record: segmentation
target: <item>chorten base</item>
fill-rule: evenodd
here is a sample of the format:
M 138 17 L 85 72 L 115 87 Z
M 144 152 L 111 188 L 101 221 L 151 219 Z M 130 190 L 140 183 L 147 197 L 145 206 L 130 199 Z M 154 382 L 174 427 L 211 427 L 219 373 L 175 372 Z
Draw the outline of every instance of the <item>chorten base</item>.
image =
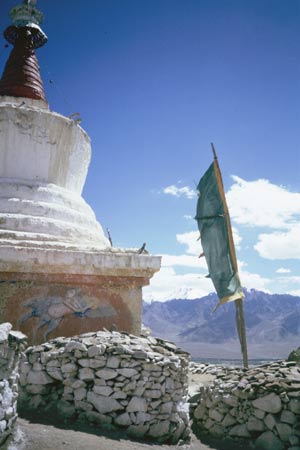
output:
M 123 331 L 139 335 L 141 328 L 142 286 L 149 284 L 149 278 L 160 268 L 160 258 L 126 251 L 121 252 L 113 251 L 98 253 L 71 252 L 67 254 L 59 251 L 37 252 L 33 249 L 24 249 L 20 256 L 17 249 L 6 248 L 6 261 L 0 260 L 0 322 L 10 322 L 14 327 L 27 335 L 30 343 L 35 345 L 59 336 L 70 336 L 105 329 Z

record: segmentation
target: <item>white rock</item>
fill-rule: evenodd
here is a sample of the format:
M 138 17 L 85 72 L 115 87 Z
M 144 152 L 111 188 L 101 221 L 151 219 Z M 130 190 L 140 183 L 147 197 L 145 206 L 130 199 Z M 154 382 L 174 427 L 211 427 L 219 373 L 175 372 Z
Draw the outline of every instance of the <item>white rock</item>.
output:
M 93 389 L 93 390 L 96 394 L 105 396 L 109 396 L 114 392 L 112 388 L 109 386 L 99 386 L 95 385 Z
M 147 390 L 144 392 L 144 396 L 147 398 L 150 398 L 157 399 L 161 397 L 162 396 L 162 392 L 158 390 Z
M 132 397 L 126 409 L 127 412 L 146 412 L 147 410 L 147 404 L 145 399 L 144 398 L 136 397 Z
M 41 363 L 44 364 L 48 363 L 50 358 L 50 352 L 42 352 L 40 356 Z
M 51 377 L 52 378 L 56 380 L 61 381 L 63 380 L 63 376 L 60 370 L 47 370 L 48 373 Z M 55 369 L 54 367 L 53 369 Z
M 289 403 L 289 408 L 292 412 L 296 414 L 300 414 L 300 400 L 298 399 L 292 399 Z
M 138 412 L 136 415 L 136 419 L 135 424 L 137 425 L 142 424 L 146 422 L 149 422 L 153 417 L 152 415 L 144 412 Z
M 142 397 L 145 391 L 145 388 L 141 387 L 136 388 L 133 392 L 134 397 L 135 396 Z
M 239 425 L 233 426 L 229 432 L 229 435 L 233 437 L 249 438 L 251 436 L 248 430 L 247 429 L 246 425 L 243 424 Z
M 293 435 L 289 437 L 289 441 L 291 445 L 296 446 L 299 442 L 299 437 L 294 435 Z
M 135 375 L 138 374 L 138 371 L 134 369 L 130 368 L 120 368 L 122 369 L 118 369 L 118 373 L 123 376 L 127 378 L 131 378 Z
M 223 402 L 228 405 L 233 407 L 237 407 L 238 405 L 238 398 L 235 396 L 228 394 L 227 394 L 223 396 Z
M 7 341 L 8 339 L 9 332 L 12 330 L 12 325 L 10 323 L 6 322 L 7 323 L 2 323 L 0 326 L 0 343 Z
M 267 414 L 264 419 L 264 422 L 268 429 L 272 430 L 276 424 L 276 421 L 273 415 L 269 414 Z
M 71 385 L 71 386 L 74 390 L 77 389 L 82 388 L 80 387 L 85 387 L 86 385 L 86 383 L 82 380 L 78 380 L 76 379 Z
M 94 380 L 94 373 L 92 369 L 86 367 L 79 370 L 79 379 L 82 380 L 89 381 Z
M 80 401 L 86 398 L 87 392 L 87 390 L 85 388 L 81 387 L 82 388 L 75 389 L 74 392 L 74 397 L 76 401 Z
M 136 381 L 133 381 L 128 383 L 123 387 L 124 392 L 125 391 L 126 392 L 130 391 L 134 391 L 136 387 Z
M 88 348 L 88 356 L 91 358 L 95 357 L 96 355 L 100 355 L 104 354 L 106 348 L 105 345 L 94 345 Z
M 209 417 L 214 420 L 218 422 L 221 422 L 223 420 L 224 416 L 223 414 L 222 414 L 218 411 L 214 409 L 210 409 L 209 412 Z
M 94 381 L 94 385 L 100 386 L 104 386 L 108 385 L 109 381 L 106 382 L 105 380 L 97 378 L 95 378 Z
M 270 393 L 270 394 L 252 401 L 253 406 L 266 412 L 273 413 L 275 414 L 281 411 L 282 407 L 282 403 L 280 397 L 274 393 Z
M 149 430 L 148 435 L 154 437 L 154 438 L 158 438 L 168 434 L 169 433 L 170 423 L 171 422 L 164 420 L 166 421 L 160 421 L 155 424 L 151 425 Z
M 211 434 L 215 436 L 220 437 L 224 436 L 224 431 L 225 433 L 224 427 L 223 429 L 222 425 L 216 423 L 211 427 L 210 432 Z
M 297 420 L 295 414 L 288 410 L 283 410 L 280 417 L 280 421 L 284 423 L 292 424 L 293 425 Z
M 46 367 L 47 367 L 47 371 L 51 366 L 51 368 L 54 367 L 58 367 L 60 366 L 60 362 L 58 360 L 54 359 L 53 359 L 49 361 L 48 360 Z
M 78 409 L 85 411 L 91 411 L 93 410 L 93 406 L 85 401 L 79 401 L 75 400 L 75 408 Z
M 254 408 L 253 411 L 254 415 L 259 419 L 263 419 L 264 418 L 266 413 L 263 411 L 259 409 Z
M 72 363 L 68 363 L 63 365 L 62 366 L 61 368 L 62 372 L 66 373 L 70 373 L 77 372 L 78 366 L 76 364 Z
M 96 395 L 94 392 L 88 392 L 87 397 L 87 401 L 91 403 L 97 409 L 99 413 L 104 414 L 114 411 L 120 410 L 123 409 L 122 405 L 116 400 L 110 397 Z
M 96 372 L 96 376 L 105 380 L 110 380 L 115 378 L 118 376 L 118 372 L 115 371 L 117 370 L 109 369 L 100 369 L 100 370 Z
M 37 371 L 43 370 L 44 369 L 43 365 L 38 362 L 35 362 L 33 365 L 32 370 Z
M 78 359 L 77 361 L 80 366 L 83 367 L 87 368 L 90 367 L 90 359 L 86 358 L 80 358 L 82 359 Z
M 160 407 L 160 413 L 163 414 L 171 414 L 173 406 L 173 402 L 165 402 L 167 403 L 163 403 Z
M 287 442 L 292 434 L 292 430 L 291 426 L 285 423 L 276 423 L 276 428 L 278 432 L 279 436 L 282 441 Z
M 111 368 L 115 369 L 119 367 L 120 365 L 120 360 L 119 358 L 114 356 L 110 356 L 107 360 L 107 364 L 105 365 L 109 368 Z
M 47 385 L 37 384 L 28 384 L 26 387 L 26 389 L 27 393 L 34 394 L 45 394 L 48 390 L 48 389 Z
M 128 435 L 136 438 L 140 438 L 144 437 L 147 433 L 149 429 L 149 425 L 148 424 L 146 425 L 132 425 L 127 429 L 127 433 Z
M 186 429 L 186 424 L 180 418 L 180 420 L 177 424 L 176 430 L 172 432 L 172 442 L 177 443 L 179 439 L 182 435 Z
M 124 413 L 119 416 L 117 416 L 114 420 L 115 423 L 120 426 L 130 426 L 132 423 L 131 419 L 128 413 Z
M 230 427 L 237 423 L 236 418 L 235 418 L 229 413 L 227 413 L 222 422 L 222 426 L 225 427 Z
M 75 412 L 75 408 L 74 405 L 66 401 L 62 400 L 60 400 L 57 404 L 58 409 L 63 416 L 68 418 L 69 417 L 73 416 Z
M 30 384 L 48 384 L 53 383 L 53 378 L 52 378 L 44 371 L 30 371 L 27 376 L 27 382 Z
M 271 431 L 267 431 L 262 434 L 256 439 L 255 444 L 256 448 L 262 450 L 282 450 L 284 449 L 284 445 L 280 439 L 272 432 Z
M 6 429 L 7 425 L 7 422 L 5 420 L 1 420 L 0 423 L 0 437 L 2 432 L 3 433 L 4 433 Z
M 67 352 L 71 352 L 75 350 L 80 350 L 78 351 L 86 352 L 87 350 L 87 348 L 83 343 L 75 341 L 70 341 L 65 347 L 64 351 Z
M 263 422 L 257 418 L 255 417 L 250 417 L 247 423 L 247 429 L 250 431 L 260 431 L 260 432 L 264 431 L 265 427 Z
M 6 410 L 4 408 L 0 407 L 0 420 L 4 418 L 5 416 L 5 414 Z
M 127 394 L 124 392 L 120 390 L 121 391 L 116 391 L 110 396 L 113 398 L 123 400 L 127 398 Z
M 100 414 L 94 411 L 87 411 L 85 415 L 88 420 L 99 424 L 110 424 L 112 423 L 112 419 L 111 417 L 104 414 Z
M 89 367 L 94 368 L 92 369 L 96 369 L 104 367 L 106 365 L 106 361 L 103 359 L 90 359 L 89 362 Z

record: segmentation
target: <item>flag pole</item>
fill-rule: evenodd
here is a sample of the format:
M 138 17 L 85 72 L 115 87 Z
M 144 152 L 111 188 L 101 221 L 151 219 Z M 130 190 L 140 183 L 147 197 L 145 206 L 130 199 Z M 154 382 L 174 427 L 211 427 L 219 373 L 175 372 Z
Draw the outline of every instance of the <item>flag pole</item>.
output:
M 243 364 L 245 368 L 248 368 L 248 355 L 246 335 L 246 331 L 244 315 L 242 297 L 234 301 L 236 308 L 236 323 L 238 335 L 241 347 L 241 350 L 243 358 Z M 220 168 L 218 162 L 218 160 L 214 145 L 212 142 L 211 145 L 214 159 L 214 163 L 220 178 L 221 184 L 222 189 L 220 193 L 223 199 L 224 210 L 227 223 L 228 235 L 230 248 L 230 252 L 232 257 L 232 262 L 235 270 L 237 274 L 238 271 L 237 261 L 233 239 L 232 231 L 229 213 L 226 201 L 223 182 Z

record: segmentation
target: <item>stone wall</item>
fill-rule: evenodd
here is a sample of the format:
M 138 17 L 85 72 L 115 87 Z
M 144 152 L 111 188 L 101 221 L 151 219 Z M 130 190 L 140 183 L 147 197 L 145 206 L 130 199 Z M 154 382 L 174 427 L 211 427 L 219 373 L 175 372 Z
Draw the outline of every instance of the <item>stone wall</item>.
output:
M 17 416 L 18 377 L 18 366 L 20 357 L 20 353 L 25 347 L 26 336 L 21 333 L 16 331 L 12 331 L 12 325 L 8 323 L 4 323 L 0 325 L 0 447 L 4 442 L 13 432 L 15 423 Z
M 278 361 L 274 363 L 252 368 L 248 370 L 235 368 L 217 368 L 215 381 L 210 386 L 202 387 L 192 414 L 195 423 L 206 433 L 222 438 L 227 438 L 251 440 L 254 444 L 254 448 L 268 450 L 300 450 L 300 366 L 295 362 Z M 197 369 L 194 364 L 192 371 L 197 374 Z M 204 370 L 200 366 L 199 371 Z
M 131 436 L 175 443 L 180 439 L 186 439 L 189 435 L 189 423 L 187 395 L 188 354 L 181 351 L 173 344 L 151 337 L 138 337 L 124 333 L 103 331 L 95 333 L 88 333 L 70 338 L 57 338 L 39 346 L 28 348 L 20 367 L 20 408 L 38 410 L 40 414 L 54 414 L 59 417 L 86 421 L 111 427 L 122 427 Z

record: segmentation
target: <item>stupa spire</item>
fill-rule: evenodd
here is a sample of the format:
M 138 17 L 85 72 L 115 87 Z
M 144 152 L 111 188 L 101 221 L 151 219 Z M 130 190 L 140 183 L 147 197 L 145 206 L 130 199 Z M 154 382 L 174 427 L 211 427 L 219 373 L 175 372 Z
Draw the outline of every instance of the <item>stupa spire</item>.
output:
M 0 96 L 4 96 L 23 97 L 38 100 L 42 100 L 46 101 L 42 79 L 41 78 L 39 64 L 34 50 L 44 45 L 47 41 L 47 37 L 40 27 L 43 20 L 43 15 L 35 6 L 37 0 L 25 0 L 23 4 L 13 7 L 10 12 L 10 17 L 12 21 L 12 25 L 8 26 L 4 32 L 4 36 L 7 41 L 14 46 L 6 63 L 3 74 L 0 81 Z

